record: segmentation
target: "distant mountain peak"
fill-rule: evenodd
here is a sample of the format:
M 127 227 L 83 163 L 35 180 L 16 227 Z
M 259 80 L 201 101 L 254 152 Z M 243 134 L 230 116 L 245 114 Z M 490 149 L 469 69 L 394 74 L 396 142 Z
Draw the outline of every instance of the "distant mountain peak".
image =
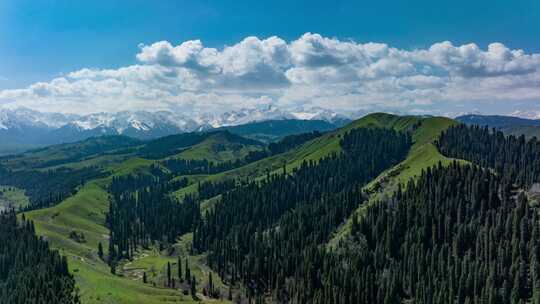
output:
M 188 116 L 178 112 L 164 111 L 123 111 L 114 113 L 100 112 L 84 115 L 42 112 L 26 108 L 9 109 L 0 107 L 0 141 L 26 146 L 38 146 L 79 141 L 93 136 L 112 135 L 124 135 L 139 139 L 151 139 L 168 135 L 188 132 L 209 130 L 222 127 L 228 127 L 273 120 L 322 120 L 335 125 L 342 125 L 351 120 L 330 110 L 322 108 L 299 109 L 294 111 L 287 111 L 272 105 L 260 107 L 247 108 L 221 113 L 202 113 L 198 115 Z

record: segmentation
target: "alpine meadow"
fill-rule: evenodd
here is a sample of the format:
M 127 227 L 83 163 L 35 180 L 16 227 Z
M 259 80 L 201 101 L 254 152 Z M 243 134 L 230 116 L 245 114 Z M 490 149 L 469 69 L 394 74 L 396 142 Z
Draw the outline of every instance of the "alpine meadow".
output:
M 272 304 L 540 304 L 540 44 L 540 7 L 535 1 L 391 1 L 382 3 L 305 1 L 239 2 L 213 1 L 24 1 L 6 0 L 0 4 L 0 261 L 0 304 L 140 304 L 191 303 Z

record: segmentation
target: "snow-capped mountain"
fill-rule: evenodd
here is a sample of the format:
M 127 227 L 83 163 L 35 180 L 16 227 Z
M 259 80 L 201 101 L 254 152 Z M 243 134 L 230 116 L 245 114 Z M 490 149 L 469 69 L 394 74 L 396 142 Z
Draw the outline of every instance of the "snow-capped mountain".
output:
M 199 125 L 192 119 L 183 115 L 165 111 L 153 112 L 140 111 L 132 112 L 125 111 L 116 113 L 96 113 L 78 117 L 62 127 L 61 129 L 84 132 L 94 131 L 99 130 L 102 134 L 125 135 L 142 139 L 151 138 L 172 134 L 186 132 L 190 132 L 197 129 Z
M 197 117 L 196 120 L 202 128 L 215 128 L 240 125 L 253 122 L 257 122 L 271 120 L 300 119 L 293 114 L 281 110 L 273 105 L 268 107 L 262 108 L 242 109 L 215 115 L 207 113 L 202 114 Z
M 26 148 L 82 140 L 92 136 L 109 135 L 124 135 L 140 139 L 149 139 L 179 133 L 205 130 L 222 127 L 235 126 L 255 122 L 274 120 L 300 119 L 305 120 L 324 120 L 339 125 L 350 120 L 346 117 L 329 110 L 321 108 L 301 109 L 289 112 L 273 106 L 261 108 L 244 109 L 222 113 L 205 113 L 189 116 L 178 113 L 167 111 L 150 112 L 146 111 L 126 111 L 114 113 L 95 113 L 87 115 L 82 115 L 41 112 L 25 108 L 11 109 L 0 109 L 0 144 L 0 151 L 2 145 L 19 146 Z
M 197 124 L 194 120 L 182 115 L 164 111 L 154 112 L 146 112 L 144 111 L 130 112 L 125 111 L 116 113 L 97 113 L 83 116 L 69 122 L 70 125 L 86 130 L 102 127 L 114 129 L 117 133 L 122 134 L 131 129 L 142 131 L 150 131 L 157 128 L 161 128 L 165 126 L 175 128 L 181 131 L 190 131 L 196 128 Z
M 330 110 L 319 107 L 314 107 L 309 109 L 299 108 L 290 113 L 297 119 L 308 120 L 321 120 L 329 122 L 336 124 L 341 125 L 345 124 L 351 120 L 350 118 Z
M 0 129 L 6 129 L 30 127 L 51 128 L 58 128 L 77 118 L 77 115 L 53 113 L 40 112 L 25 108 L 18 108 L 14 110 L 0 109 Z

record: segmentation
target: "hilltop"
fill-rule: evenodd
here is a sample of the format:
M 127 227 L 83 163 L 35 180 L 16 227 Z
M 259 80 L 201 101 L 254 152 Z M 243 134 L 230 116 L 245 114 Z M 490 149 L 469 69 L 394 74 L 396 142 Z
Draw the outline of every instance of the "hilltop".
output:
M 86 182 L 77 188 L 76 193 L 53 207 L 27 212 L 26 216 L 35 222 L 37 233 L 46 237 L 54 247 L 60 249 L 61 253 L 68 256 L 70 265 L 80 289 L 84 303 L 98 303 L 105 300 L 132 303 L 142 298 L 146 303 L 158 303 L 165 299 L 182 298 L 181 294 L 170 289 L 154 288 L 136 281 L 138 267 L 156 269 L 155 280 L 162 280 L 167 262 L 175 262 L 175 258 L 154 249 L 141 251 L 136 260 L 121 267 L 121 273 L 128 278 L 110 274 L 108 267 L 97 255 L 98 243 L 108 244 L 108 229 L 104 220 L 110 204 L 108 190 L 113 176 L 122 176 L 141 173 L 153 175 L 153 166 L 162 166 L 162 162 L 169 159 L 199 160 L 203 159 L 218 163 L 240 160 L 251 152 L 264 150 L 264 146 L 259 142 L 228 132 L 190 133 L 170 136 L 146 142 L 132 141 L 117 137 L 110 137 L 101 142 L 101 150 L 80 148 L 93 145 L 78 143 L 39 150 L 17 157 L 9 158 L 9 164 L 22 169 L 26 163 L 35 168 L 37 163 L 43 166 L 43 159 L 55 159 L 62 167 L 83 168 L 90 165 L 101 167 L 106 175 Z M 442 131 L 457 123 L 450 119 L 439 117 L 424 118 L 412 116 L 399 116 L 375 112 L 339 129 L 325 133 L 286 152 L 261 159 L 224 172 L 207 175 L 187 176 L 189 185 L 175 192 L 176 197 L 182 198 L 189 193 L 196 193 L 199 182 L 214 182 L 231 179 L 262 179 L 270 172 L 279 173 L 285 166 L 289 172 L 307 160 L 316 161 L 333 154 L 341 153 L 340 141 L 349 131 L 360 128 L 382 128 L 412 133 L 413 145 L 403 161 L 385 171 L 366 187 L 374 197 L 390 194 L 398 183 L 403 183 L 420 174 L 422 170 L 441 161 L 447 164 L 449 160 L 439 153 L 433 143 Z M 199 280 L 205 280 L 211 269 L 205 264 L 203 256 L 190 256 L 184 246 L 191 239 L 189 234 L 178 239 L 178 249 L 182 257 L 188 257 Z M 332 244 L 348 233 L 349 224 L 344 224 L 336 233 Z M 74 233 L 84 235 L 84 242 L 70 237 Z M 119 141 L 118 146 L 108 144 L 113 139 Z M 203 204 L 207 208 L 215 198 Z M 79 150 L 77 158 L 72 150 Z M 361 213 L 364 206 L 358 209 L 356 213 Z M 63 151 L 60 158 L 57 151 Z M 215 279 L 220 277 L 214 272 Z M 178 175 L 175 180 L 183 178 Z

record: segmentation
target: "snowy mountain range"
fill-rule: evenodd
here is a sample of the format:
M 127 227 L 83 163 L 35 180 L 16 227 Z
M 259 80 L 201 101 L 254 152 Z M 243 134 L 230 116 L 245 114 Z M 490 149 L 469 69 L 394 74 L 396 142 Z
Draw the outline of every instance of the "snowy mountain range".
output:
M 324 108 L 297 109 L 293 111 L 285 111 L 273 106 L 263 108 L 244 109 L 218 114 L 205 114 L 190 116 L 168 111 L 149 112 L 145 111 L 128 111 L 113 113 L 96 113 L 85 115 L 40 112 L 26 108 L 8 109 L 0 109 L 0 153 L 9 153 L 40 146 L 82 140 L 92 136 L 109 135 L 124 135 L 140 139 L 149 139 L 179 133 L 207 130 L 217 128 L 271 120 L 322 120 L 337 125 L 343 125 L 351 119 Z

